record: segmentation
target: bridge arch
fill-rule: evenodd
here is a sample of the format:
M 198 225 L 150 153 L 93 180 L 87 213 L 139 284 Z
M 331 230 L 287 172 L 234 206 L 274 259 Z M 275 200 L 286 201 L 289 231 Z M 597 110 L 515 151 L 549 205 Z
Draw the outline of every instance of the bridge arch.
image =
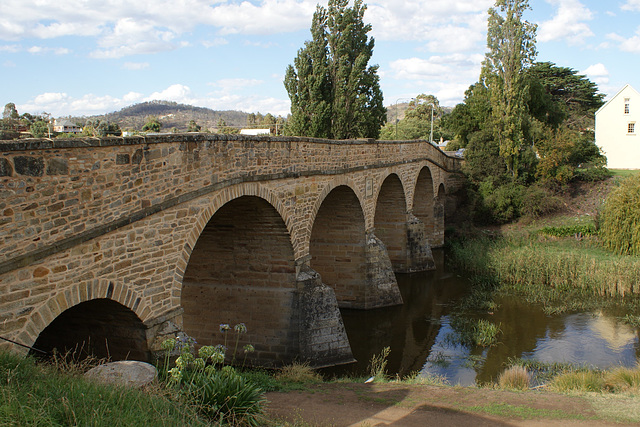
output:
M 407 251 L 408 247 L 407 240 L 407 212 L 406 193 L 400 177 L 395 173 L 391 173 L 385 178 L 380 187 L 376 199 L 374 221 L 375 233 L 378 238 L 384 243 L 394 271 L 405 271 L 407 267 L 408 256 Z
M 367 264 L 366 249 L 366 222 L 361 200 L 351 186 L 342 184 L 332 186 L 324 191 L 319 199 L 320 204 L 315 211 L 309 241 L 310 267 L 321 275 L 323 282 L 334 290 L 338 304 L 342 307 L 356 307 L 365 302 L 366 298 L 366 268 Z
M 416 180 L 415 185 L 413 204 L 413 215 L 424 224 L 425 231 L 431 245 L 433 246 L 434 222 L 434 202 L 436 191 L 434 180 L 430 167 L 427 165 L 422 168 L 419 173 Z
M 100 358 L 108 357 L 112 360 L 134 359 L 139 360 L 149 360 L 150 356 L 146 333 L 147 328 L 144 324 L 140 313 L 146 312 L 143 300 L 139 293 L 122 284 L 104 280 L 98 280 L 74 285 L 55 295 L 34 312 L 24 330 L 30 339 L 21 338 L 33 344 L 34 348 L 49 352 L 56 348 L 60 353 L 73 352 L 75 357 L 82 358 L 90 354 Z
M 293 216 L 280 198 L 278 198 L 274 192 L 256 183 L 244 183 L 232 187 L 226 188 L 217 193 L 205 209 L 200 214 L 186 240 L 178 267 L 176 284 L 177 288 L 175 291 L 179 296 L 182 289 L 182 283 L 185 271 L 193 250 L 204 229 L 218 210 L 227 203 L 237 198 L 244 196 L 255 196 L 265 200 L 277 211 L 283 220 L 291 237 L 292 246 L 296 240 L 296 231 Z
M 244 194 L 228 201 L 218 208 L 206 224 L 193 247 L 182 281 L 181 304 L 183 310 L 183 330 L 201 345 L 224 344 L 232 332 L 225 332 L 220 329 L 220 324 L 245 324 L 248 332 L 239 336 L 239 348 L 251 343 L 257 351 L 248 357 L 255 363 L 271 365 L 293 360 L 298 349 L 299 328 L 297 318 L 296 267 L 289 231 L 281 215 L 274 206 L 262 197 Z

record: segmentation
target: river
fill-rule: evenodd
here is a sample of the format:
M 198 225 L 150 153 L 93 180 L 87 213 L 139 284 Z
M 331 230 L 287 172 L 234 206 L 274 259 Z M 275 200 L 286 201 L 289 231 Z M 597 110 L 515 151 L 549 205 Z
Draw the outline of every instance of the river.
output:
M 640 357 L 640 329 L 622 323 L 620 319 L 625 313 L 586 312 L 551 315 L 545 314 L 540 306 L 533 306 L 513 297 L 504 297 L 497 301 L 499 306 L 495 310 L 473 312 L 466 315 L 489 320 L 500 325 L 502 332 L 496 345 L 486 348 L 476 346 L 468 347 L 455 343 L 455 333 L 450 323 L 457 303 L 469 291 L 469 283 L 462 273 L 445 264 L 445 252 L 438 250 L 433 253 L 438 268 L 432 272 L 397 276 L 404 305 L 367 311 L 342 309 L 342 315 L 356 363 L 330 369 L 329 374 L 367 376 L 370 357 L 382 352 L 385 347 L 390 347 L 387 369 L 387 374 L 404 376 L 416 372 L 439 375 L 452 384 L 469 385 L 494 381 L 512 357 L 552 363 L 559 362 L 605 369 L 614 366 L 634 366 Z

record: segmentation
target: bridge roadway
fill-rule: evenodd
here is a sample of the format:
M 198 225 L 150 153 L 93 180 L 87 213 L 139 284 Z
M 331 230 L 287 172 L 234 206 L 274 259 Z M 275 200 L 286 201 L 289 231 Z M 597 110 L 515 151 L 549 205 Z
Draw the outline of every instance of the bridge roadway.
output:
M 299 359 L 319 366 L 344 362 L 353 359 L 338 307 L 369 309 L 403 303 L 393 272 L 416 272 L 434 268 L 431 248 L 444 245 L 445 197 L 460 185 L 460 162 L 425 141 L 323 140 L 306 138 L 197 134 L 193 133 L 124 138 L 0 141 L 0 336 L 46 351 L 72 349 L 118 360 L 123 358 L 149 360 L 164 338 L 182 330 L 202 344 L 224 343 L 225 338 L 218 325 L 244 323 L 249 331 L 240 337 L 239 347 L 252 343 L 251 363 L 275 367 Z M 0 347 L 20 348 L 5 341 Z

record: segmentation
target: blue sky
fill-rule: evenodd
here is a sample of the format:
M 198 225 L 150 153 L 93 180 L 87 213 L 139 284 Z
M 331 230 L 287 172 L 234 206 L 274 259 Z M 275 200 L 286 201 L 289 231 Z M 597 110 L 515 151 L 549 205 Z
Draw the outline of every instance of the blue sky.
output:
M 292 63 L 298 49 L 310 38 L 309 28 L 317 0 L 1 0 L 0 5 L 0 104 L 15 102 L 20 113 L 48 112 L 55 116 L 103 114 L 140 102 L 159 99 L 223 110 L 229 109 L 286 115 L 290 104 L 282 82 L 287 65 Z M 421 93 L 434 94 L 443 106 L 453 106 L 462 101 L 467 86 L 477 81 L 486 46 L 486 10 L 495 3 L 491 0 L 364 0 L 368 7 L 364 20 L 372 24 L 376 46 L 371 63 L 378 64 L 386 106 L 405 101 Z M 602 93 L 611 96 L 628 83 L 640 90 L 640 0 L 530 0 L 531 10 L 525 14 L 525 19 L 538 25 L 537 37 L 538 59 L 574 69 L 597 83 Z

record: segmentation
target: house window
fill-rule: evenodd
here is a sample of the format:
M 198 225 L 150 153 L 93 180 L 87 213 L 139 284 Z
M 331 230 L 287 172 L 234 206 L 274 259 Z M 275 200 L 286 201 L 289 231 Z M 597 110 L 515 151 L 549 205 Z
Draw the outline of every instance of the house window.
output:
M 628 123 L 628 134 L 635 134 L 635 122 L 631 122 L 633 123 Z
M 624 114 L 629 114 L 630 112 L 630 98 L 625 98 L 624 103 Z

